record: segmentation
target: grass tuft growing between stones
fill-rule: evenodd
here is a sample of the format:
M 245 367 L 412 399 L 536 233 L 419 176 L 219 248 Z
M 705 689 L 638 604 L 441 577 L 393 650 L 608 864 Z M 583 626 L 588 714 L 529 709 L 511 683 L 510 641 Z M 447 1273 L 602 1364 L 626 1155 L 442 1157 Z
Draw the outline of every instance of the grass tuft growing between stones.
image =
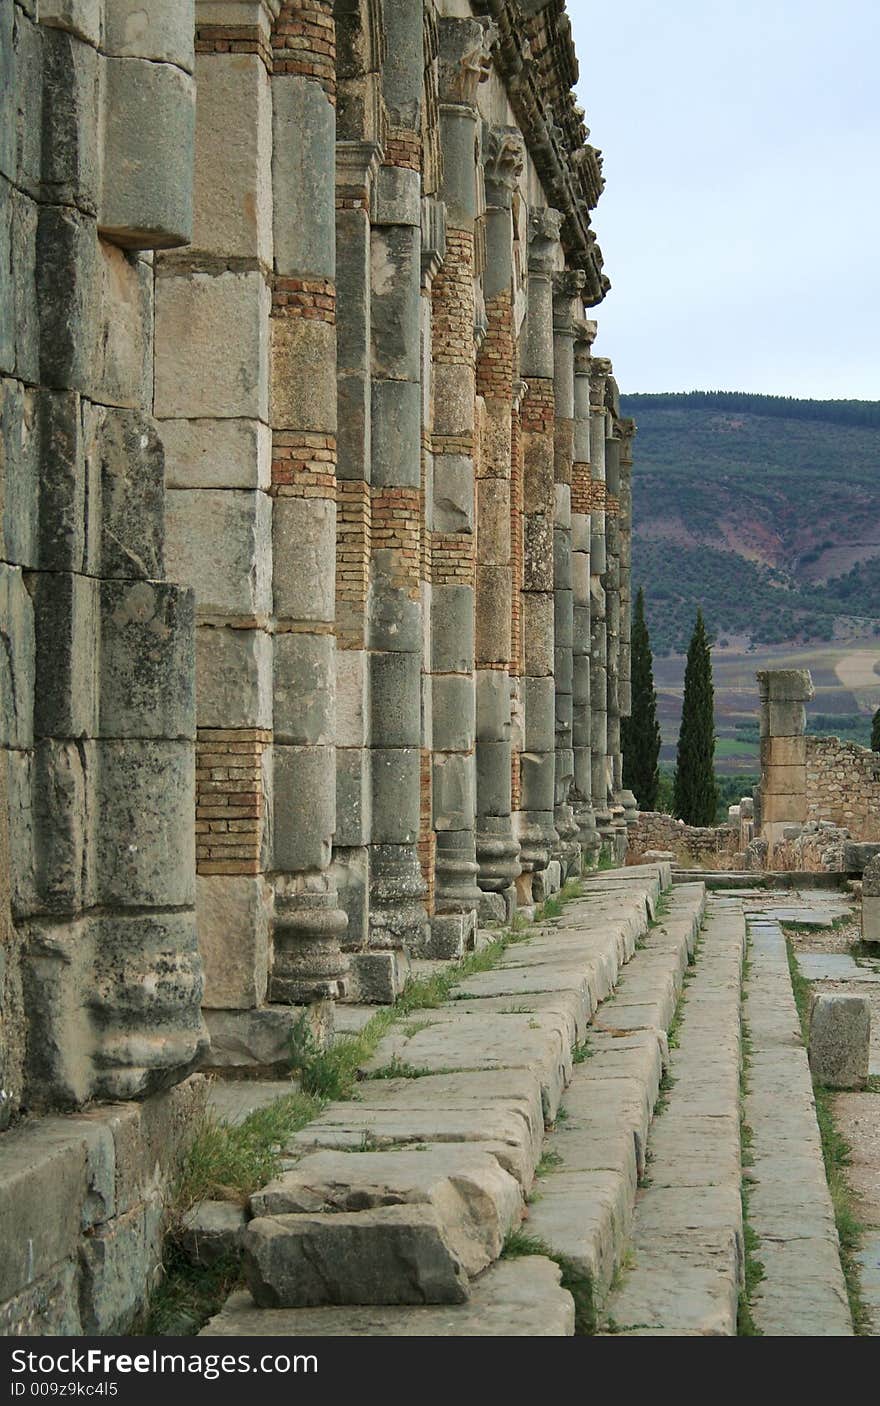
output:
M 755 1290 L 765 1276 L 764 1266 L 758 1256 L 760 1240 L 749 1220 L 749 1187 L 744 1175 L 741 1179 L 741 1198 L 745 1255 L 744 1284 L 739 1293 L 737 1317 L 737 1336 L 763 1336 L 753 1317 L 751 1307 Z M 751 1036 L 747 1020 L 741 1016 L 740 1113 L 741 1164 L 744 1171 L 754 1163 L 752 1151 L 753 1131 L 745 1119 L 744 1100 L 749 1090 L 749 1074 L 752 1050 Z M 747 951 L 743 963 L 742 977 L 745 988 L 750 972 L 749 956 Z
M 502 1251 L 502 1258 L 510 1259 L 531 1256 L 543 1256 L 557 1264 L 561 1272 L 561 1286 L 570 1293 L 574 1302 L 576 1336 L 590 1336 L 596 1334 L 597 1324 L 592 1281 L 571 1259 L 554 1251 L 546 1241 L 519 1228 L 508 1232 Z
M 856 1257 L 865 1231 L 856 1213 L 856 1201 L 846 1177 L 846 1169 L 851 1163 L 851 1147 L 835 1125 L 833 1113 L 833 1091 L 813 1079 L 813 1089 L 825 1170 L 833 1207 L 840 1248 L 840 1256 L 855 1335 L 871 1335 L 870 1315 L 862 1293 L 859 1262 Z M 793 991 L 804 1044 L 808 1046 L 811 996 L 811 983 L 800 972 L 791 938 L 786 934 L 786 950 Z

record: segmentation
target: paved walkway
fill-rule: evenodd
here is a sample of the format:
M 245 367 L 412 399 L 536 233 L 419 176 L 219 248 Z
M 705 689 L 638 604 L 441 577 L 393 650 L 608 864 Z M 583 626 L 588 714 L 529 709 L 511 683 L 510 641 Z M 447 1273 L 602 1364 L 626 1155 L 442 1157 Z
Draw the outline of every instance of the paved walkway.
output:
M 760 1242 L 755 1253 L 765 1272 L 752 1298 L 752 1316 L 759 1331 L 766 1336 L 851 1336 L 853 1331 L 840 1259 L 833 1210 L 825 1174 L 809 1069 L 792 991 L 783 932 L 776 917 L 780 910 L 771 903 L 751 903 L 749 969 L 744 1010 L 751 1046 L 744 1120 L 751 1130 L 753 1163 L 748 1174 L 750 1223 Z

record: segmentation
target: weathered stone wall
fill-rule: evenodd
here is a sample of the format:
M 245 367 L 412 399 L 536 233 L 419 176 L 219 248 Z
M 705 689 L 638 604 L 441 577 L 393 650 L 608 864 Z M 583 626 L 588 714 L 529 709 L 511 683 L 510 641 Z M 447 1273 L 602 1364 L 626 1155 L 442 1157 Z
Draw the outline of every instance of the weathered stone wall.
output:
M 831 737 L 806 736 L 806 818 L 810 821 L 829 821 L 848 830 L 852 839 L 858 841 L 880 841 L 880 754 L 850 742 Z
M 677 857 L 686 856 L 699 860 L 723 856 L 732 858 L 740 846 L 740 829 L 732 824 L 712 827 L 700 827 L 690 826 L 668 814 L 660 812 L 639 812 L 638 821 L 629 833 L 631 856 L 638 857 L 648 851 L 672 851 Z

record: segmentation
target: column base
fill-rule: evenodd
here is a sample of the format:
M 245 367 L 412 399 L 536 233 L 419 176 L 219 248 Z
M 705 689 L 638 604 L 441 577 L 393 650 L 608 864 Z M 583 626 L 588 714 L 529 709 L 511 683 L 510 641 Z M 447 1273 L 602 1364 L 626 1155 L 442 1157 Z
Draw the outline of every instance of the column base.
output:
M 469 831 L 436 831 L 435 885 L 435 908 L 438 914 L 463 913 L 475 910 L 480 900 L 480 890 L 477 884 L 478 867 L 476 857 L 474 833 Z
M 500 817 L 480 817 L 476 840 L 476 854 L 478 865 L 478 885 L 484 896 L 488 893 L 501 894 L 513 884 L 521 872 L 519 841 L 514 836 L 512 830 L 512 816 Z
M 372 845 L 370 856 L 370 890 L 369 945 L 371 949 L 397 949 L 416 953 L 424 948 L 428 920 L 424 905 L 425 885 L 415 847 L 410 845 L 383 845 Z
M 268 989 L 269 1002 L 281 1004 L 305 1004 L 337 997 L 343 993 L 348 964 L 339 944 L 347 929 L 347 916 L 339 906 L 336 891 L 326 874 L 301 876 L 274 876 L 275 904 L 273 923 L 273 960 Z

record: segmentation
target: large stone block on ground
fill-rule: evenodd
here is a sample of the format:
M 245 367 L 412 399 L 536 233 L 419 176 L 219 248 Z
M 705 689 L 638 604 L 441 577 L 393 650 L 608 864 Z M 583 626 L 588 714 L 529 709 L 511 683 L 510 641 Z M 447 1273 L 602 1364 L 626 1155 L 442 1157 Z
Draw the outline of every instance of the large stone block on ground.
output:
M 468 1297 L 467 1275 L 443 1233 L 441 1218 L 434 1206 L 396 1204 L 352 1213 L 279 1215 L 252 1219 L 244 1238 L 244 1273 L 256 1304 L 266 1308 L 294 1307 L 330 1304 L 461 1303 Z
M 204 1337 L 260 1337 L 270 1334 L 295 1337 L 315 1335 L 330 1337 L 564 1337 L 574 1333 L 574 1305 L 570 1294 L 560 1286 L 561 1271 L 554 1262 L 539 1255 L 500 1261 L 474 1283 L 467 1303 L 448 1306 L 361 1308 L 356 1307 L 266 1311 L 255 1306 L 247 1292 L 233 1294 L 222 1311 L 201 1331 Z
M 80 1308 L 84 1333 L 98 1335 L 118 1334 L 126 1330 L 137 1312 L 144 1307 L 154 1278 L 161 1264 L 164 1209 L 160 1197 L 154 1197 L 98 1230 L 83 1242 L 81 1249 Z
M 241 1010 L 206 1010 L 205 1017 L 211 1043 L 203 1067 L 210 1069 L 229 1069 L 246 1068 L 251 1072 L 264 1071 L 282 1077 L 291 1070 L 291 1039 L 293 1028 L 302 1013 L 302 1007 L 286 1006 L 263 1006 L 257 1009 Z
M 253 1196 L 251 1206 L 256 1216 L 329 1213 L 332 1220 L 340 1213 L 364 1211 L 397 1205 L 433 1207 L 445 1243 L 468 1277 L 473 1277 L 499 1256 L 507 1230 L 519 1222 L 522 1206 L 520 1186 L 491 1154 L 469 1145 L 444 1144 L 425 1147 L 422 1151 L 354 1152 L 321 1151 L 313 1153 Z
M 867 996 L 836 994 L 819 994 L 812 1004 L 809 1043 L 809 1064 L 814 1077 L 824 1085 L 834 1088 L 863 1088 L 867 1080 L 869 1063 L 871 1006 Z

